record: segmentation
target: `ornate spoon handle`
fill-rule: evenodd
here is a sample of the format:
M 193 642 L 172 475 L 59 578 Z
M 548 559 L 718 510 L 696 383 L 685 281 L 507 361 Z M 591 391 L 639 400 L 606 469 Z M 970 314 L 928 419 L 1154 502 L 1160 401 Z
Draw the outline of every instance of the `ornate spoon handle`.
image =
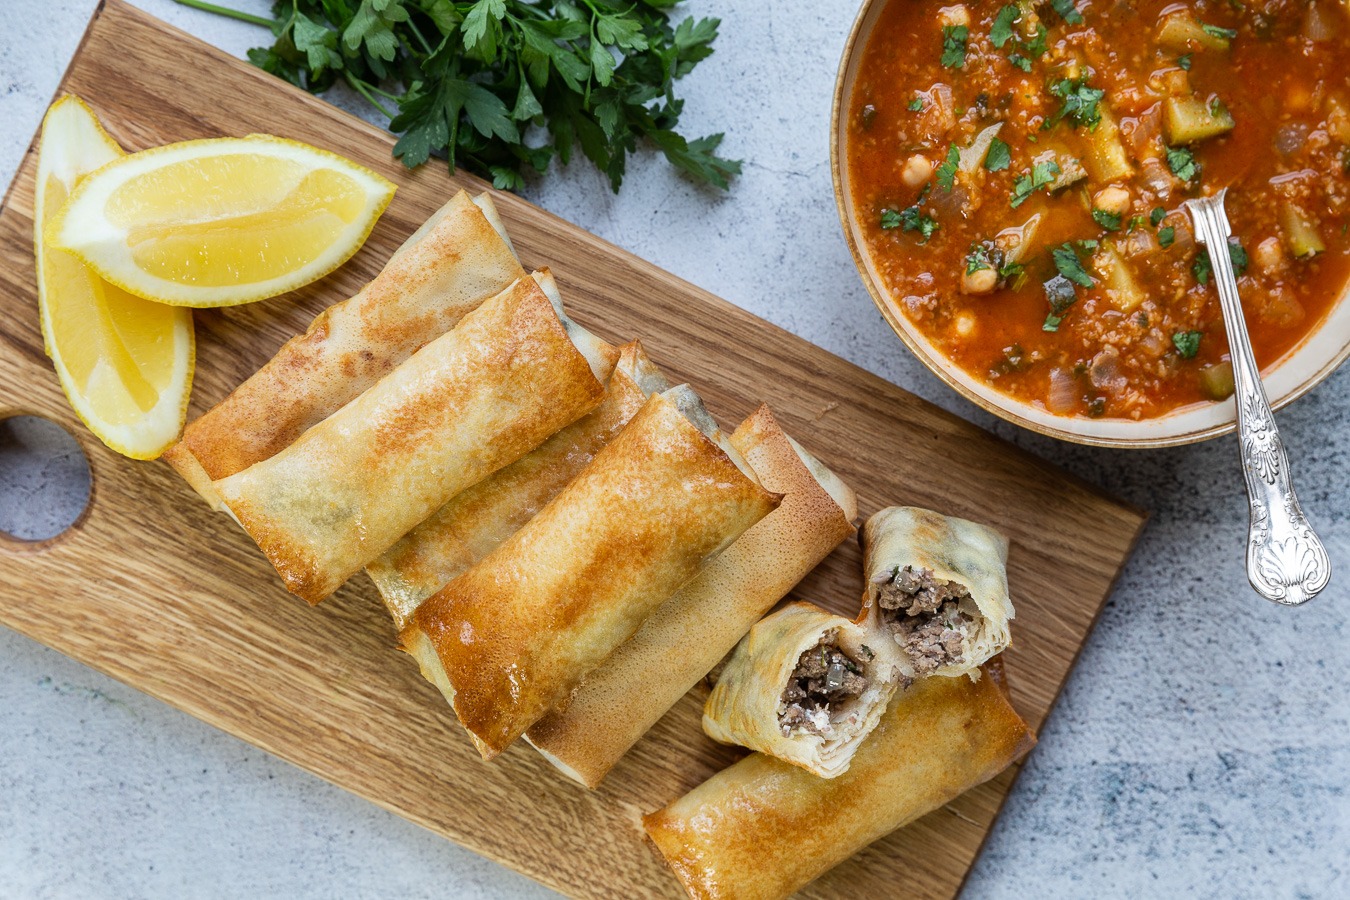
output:
M 1223 310 L 1233 368 L 1241 458 L 1250 504 L 1250 520 L 1247 559 L 1247 574 L 1254 589 L 1268 600 L 1291 606 L 1308 602 L 1328 584 L 1331 567 L 1326 549 L 1309 524 L 1297 498 L 1290 475 L 1287 452 L 1278 432 L 1250 342 L 1227 244 L 1231 231 L 1224 207 L 1226 189 L 1215 196 L 1184 203 L 1194 222 L 1197 239 L 1209 249 L 1209 255 Z

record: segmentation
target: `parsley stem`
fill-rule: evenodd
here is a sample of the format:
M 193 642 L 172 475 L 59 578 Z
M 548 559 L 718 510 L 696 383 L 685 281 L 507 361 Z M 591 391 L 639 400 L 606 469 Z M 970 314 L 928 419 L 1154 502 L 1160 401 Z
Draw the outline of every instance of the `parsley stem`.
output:
M 348 73 L 344 73 L 344 80 L 368 102 L 388 118 L 392 119 L 394 115 L 374 98 L 371 92 L 372 88 L 376 91 L 380 90 Z M 383 91 L 378 91 L 383 95 Z
M 180 5 L 231 18 L 248 23 L 269 28 L 274 24 L 273 20 L 200 0 L 174 0 Z
M 434 51 L 411 17 L 406 20 L 409 28 L 423 48 L 426 54 L 431 55 Z

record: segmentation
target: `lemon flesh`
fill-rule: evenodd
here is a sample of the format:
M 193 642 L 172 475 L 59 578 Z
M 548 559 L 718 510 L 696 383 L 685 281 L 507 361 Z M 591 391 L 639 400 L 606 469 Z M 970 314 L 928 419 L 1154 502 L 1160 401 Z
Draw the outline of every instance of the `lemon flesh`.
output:
M 100 169 L 76 189 L 67 206 L 47 228 L 48 241 L 78 255 L 105 280 L 137 295 L 166 304 L 197 307 L 229 306 L 269 298 L 312 282 L 334 270 L 359 249 L 393 195 L 394 184 L 341 157 L 298 142 L 267 136 L 182 142 L 126 156 Z
M 44 242 L 44 231 L 87 173 L 123 156 L 121 149 L 103 129 L 90 109 L 80 99 L 68 95 L 55 102 L 44 119 L 39 149 L 35 203 L 35 253 L 41 322 L 45 346 L 71 405 L 82 420 L 104 443 L 121 454 L 140 459 L 155 458 L 176 440 L 184 424 L 193 371 L 195 345 L 190 311 L 147 301 L 103 280 L 76 256 Z

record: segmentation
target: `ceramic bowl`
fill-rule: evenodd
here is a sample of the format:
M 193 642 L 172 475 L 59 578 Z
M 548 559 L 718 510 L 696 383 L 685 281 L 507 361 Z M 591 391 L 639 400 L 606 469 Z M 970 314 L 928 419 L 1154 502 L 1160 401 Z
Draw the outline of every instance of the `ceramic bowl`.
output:
M 976 405 L 1009 421 L 1039 433 L 1081 444 L 1128 448 L 1166 447 L 1198 442 L 1234 432 L 1236 412 L 1232 401 L 1192 405 L 1154 419 L 1139 420 L 1078 418 L 1058 415 L 1007 395 L 972 377 L 945 357 L 911 322 L 885 287 L 864 240 L 853 205 L 847 154 L 847 112 L 863 51 L 886 3 L 907 0 L 865 0 L 847 40 L 839 67 L 833 103 L 831 157 L 835 195 L 846 240 L 863 281 L 879 310 L 906 346 L 938 377 Z M 1350 354 L 1350 305 L 1344 293 L 1320 326 L 1299 345 L 1264 371 L 1264 383 L 1272 404 L 1277 409 L 1301 397 L 1333 372 Z

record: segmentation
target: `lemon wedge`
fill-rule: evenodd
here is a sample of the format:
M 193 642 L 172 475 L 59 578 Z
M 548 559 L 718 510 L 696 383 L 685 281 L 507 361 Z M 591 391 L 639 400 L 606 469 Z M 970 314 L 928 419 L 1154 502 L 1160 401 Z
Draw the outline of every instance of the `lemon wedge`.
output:
M 44 230 L 87 174 L 125 155 L 116 142 L 105 132 L 91 110 L 80 99 L 67 94 L 51 106 L 43 121 L 37 164 L 35 207 L 35 256 L 41 323 L 45 347 L 72 407 L 95 435 L 116 452 L 137 459 L 154 459 L 175 441 L 184 424 L 194 367 L 195 347 L 191 312 L 141 299 L 103 280 L 76 256 L 44 242 Z
M 396 186 L 377 174 L 339 156 L 295 141 L 261 135 L 181 142 L 115 159 L 82 182 L 46 230 L 48 243 L 77 254 L 105 280 L 139 296 L 166 304 L 201 308 L 231 306 L 272 297 L 317 280 L 340 266 L 361 246 L 392 197 Z

